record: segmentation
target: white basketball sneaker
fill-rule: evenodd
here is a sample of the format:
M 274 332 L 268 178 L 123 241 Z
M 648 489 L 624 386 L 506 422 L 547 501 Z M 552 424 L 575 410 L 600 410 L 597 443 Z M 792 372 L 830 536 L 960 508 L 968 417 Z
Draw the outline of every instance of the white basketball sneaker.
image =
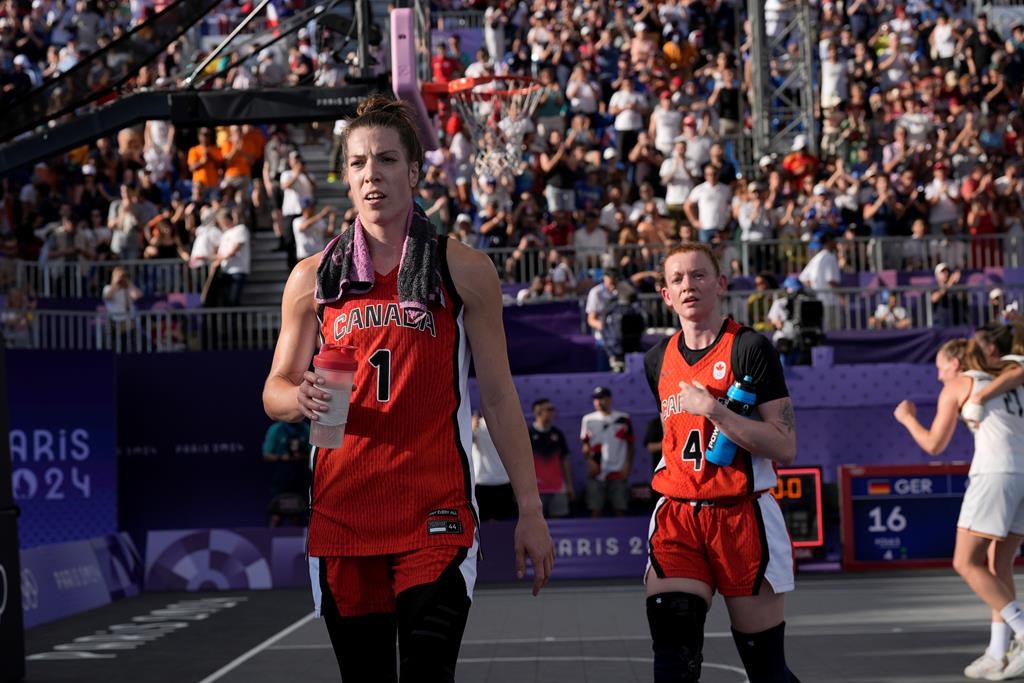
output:
M 1001 677 L 1007 662 L 1006 657 L 995 658 L 986 651 L 966 667 L 963 672 L 966 677 L 970 679 L 981 680 L 985 679 L 990 680 L 1003 680 L 1000 678 L 989 678 L 990 675 L 999 675 Z
M 1019 636 L 1015 636 L 1011 641 L 1009 650 L 1006 656 L 1006 665 L 1001 672 L 996 672 L 990 673 L 985 676 L 986 680 L 1000 681 L 1013 679 L 1024 675 L 1024 641 Z

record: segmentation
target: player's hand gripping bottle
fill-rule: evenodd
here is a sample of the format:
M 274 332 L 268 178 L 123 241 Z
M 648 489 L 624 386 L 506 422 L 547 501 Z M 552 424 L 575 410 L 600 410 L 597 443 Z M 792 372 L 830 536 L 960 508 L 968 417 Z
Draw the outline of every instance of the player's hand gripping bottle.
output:
M 355 347 L 324 344 L 313 360 L 314 371 L 326 381 L 320 388 L 330 394 L 327 411 L 320 414 L 319 419 L 311 422 L 310 435 L 310 443 L 315 446 L 327 448 L 338 448 L 342 444 L 349 408 L 354 374 L 357 364 L 354 353 Z
M 752 377 L 748 375 L 737 381 L 728 389 L 725 405 L 729 410 L 745 417 L 749 417 L 755 405 L 756 397 L 754 390 Z M 738 446 L 716 427 L 710 438 L 706 455 L 706 460 L 720 466 L 727 466 L 731 464 L 735 456 Z

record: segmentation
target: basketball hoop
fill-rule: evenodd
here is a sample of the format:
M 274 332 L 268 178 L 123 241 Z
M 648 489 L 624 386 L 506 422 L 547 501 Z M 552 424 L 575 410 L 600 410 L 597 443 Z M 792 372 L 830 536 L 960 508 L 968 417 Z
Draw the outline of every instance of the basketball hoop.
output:
M 531 78 L 520 76 L 487 76 L 478 78 L 463 78 L 448 83 L 448 93 L 453 109 L 469 127 L 477 150 L 474 166 L 478 175 L 498 177 L 519 175 L 522 158 L 522 145 L 524 136 L 533 129 L 532 116 L 538 104 L 542 86 Z

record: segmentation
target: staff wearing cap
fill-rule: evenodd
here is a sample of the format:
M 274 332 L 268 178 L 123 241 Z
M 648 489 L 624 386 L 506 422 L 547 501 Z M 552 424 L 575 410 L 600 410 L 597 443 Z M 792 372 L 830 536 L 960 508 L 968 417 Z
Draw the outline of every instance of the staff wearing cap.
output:
M 606 506 L 610 505 L 616 516 L 623 516 L 629 504 L 629 475 L 633 462 L 635 441 L 630 415 L 612 408 L 612 393 L 606 386 L 596 386 L 592 393 L 594 411 L 583 416 L 580 436 L 588 473 L 584 500 L 593 518 L 601 516 Z

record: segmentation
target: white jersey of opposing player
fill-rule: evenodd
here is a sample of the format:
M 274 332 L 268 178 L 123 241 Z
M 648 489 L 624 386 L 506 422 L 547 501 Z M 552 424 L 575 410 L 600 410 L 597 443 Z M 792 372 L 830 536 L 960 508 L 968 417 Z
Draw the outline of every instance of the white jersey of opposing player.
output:
M 1021 365 L 1024 365 L 1024 355 L 1010 354 L 1001 357 L 1001 361 L 1015 362 Z
M 1019 393 L 1022 389 L 1013 389 L 986 402 L 983 407 L 982 419 L 974 432 L 975 448 L 969 474 L 1013 473 L 1024 474 L 1024 401 Z M 992 381 L 991 375 L 977 371 L 965 371 L 964 374 L 973 380 L 972 394 L 982 389 Z

